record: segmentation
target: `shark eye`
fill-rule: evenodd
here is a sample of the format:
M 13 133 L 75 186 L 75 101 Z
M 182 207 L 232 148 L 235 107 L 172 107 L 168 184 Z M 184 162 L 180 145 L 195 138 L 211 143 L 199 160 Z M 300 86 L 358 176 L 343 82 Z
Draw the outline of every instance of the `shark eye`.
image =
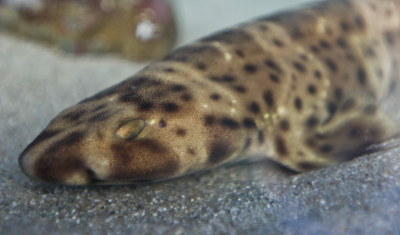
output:
M 126 139 L 130 139 L 135 137 L 144 129 L 145 125 L 145 124 L 144 120 L 140 119 L 134 119 L 125 123 L 121 126 L 118 129 L 115 133 L 115 136 L 119 138 Z

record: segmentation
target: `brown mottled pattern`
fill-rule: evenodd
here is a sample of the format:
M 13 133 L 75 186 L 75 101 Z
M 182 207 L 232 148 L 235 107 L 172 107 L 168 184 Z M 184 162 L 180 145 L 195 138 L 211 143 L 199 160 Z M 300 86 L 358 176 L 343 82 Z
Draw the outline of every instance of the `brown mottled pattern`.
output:
M 369 152 L 368 146 L 384 141 L 398 134 L 398 125 L 379 108 L 379 101 L 390 93 L 392 86 L 397 83 L 395 79 L 400 60 L 400 0 L 351 0 L 347 1 L 328 1 L 312 7 L 261 18 L 204 38 L 190 45 L 178 49 L 159 61 L 154 62 L 134 76 L 85 100 L 63 111 L 48 126 L 20 155 L 19 163 L 24 174 L 40 181 L 73 185 L 131 183 L 164 180 L 203 170 L 207 170 L 229 162 L 235 162 L 263 155 L 299 172 L 312 170 L 350 160 Z

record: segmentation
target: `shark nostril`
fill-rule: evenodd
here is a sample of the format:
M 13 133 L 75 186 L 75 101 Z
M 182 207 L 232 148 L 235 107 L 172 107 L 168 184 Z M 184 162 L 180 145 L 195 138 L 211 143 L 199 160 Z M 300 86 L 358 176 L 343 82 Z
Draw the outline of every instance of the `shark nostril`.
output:
M 86 169 L 88 178 L 95 179 L 96 177 L 95 173 L 92 169 L 88 168 Z
M 65 175 L 65 177 L 60 180 L 59 183 L 75 186 L 87 185 L 98 184 L 106 181 L 99 179 L 95 171 L 89 167 L 84 165 L 81 165 L 80 167 L 72 171 Z
M 88 178 L 87 176 L 89 183 L 87 184 L 95 184 L 105 182 L 105 181 L 100 179 L 96 177 L 96 173 L 92 170 L 93 169 L 87 168 L 87 174 Z

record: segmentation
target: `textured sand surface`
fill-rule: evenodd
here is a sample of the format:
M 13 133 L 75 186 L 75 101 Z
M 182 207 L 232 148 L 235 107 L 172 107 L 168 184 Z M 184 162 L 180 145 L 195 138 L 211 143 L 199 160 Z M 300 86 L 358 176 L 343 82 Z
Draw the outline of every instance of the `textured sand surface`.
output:
M 284 169 L 269 161 L 223 167 L 201 175 L 195 175 L 159 183 L 133 186 L 71 187 L 38 184 L 25 177 L 18 168 L 17 157 L 23 149 L 48 123 L 61 110 L 96 92 L 122 80 L 142 68 L 144 64 L 136 64 L 113 57 L 88 57 L 75 58 L 60 54 L 36 44 L 25 42 L 0 33 L 0 234 L 243 234 L 400 234 L 399 220 L 400 216 L 400 149 L 396 148 L 322 170 L 298 175 Z M 182 26 L 180 45 L 213 31 L 256 16 L 306 1 L 229 1 L 225 0 L 191 1 L 175 1 Z M 399 119 L 400 115 L 400 88 L 385 104 L 385 108 Z

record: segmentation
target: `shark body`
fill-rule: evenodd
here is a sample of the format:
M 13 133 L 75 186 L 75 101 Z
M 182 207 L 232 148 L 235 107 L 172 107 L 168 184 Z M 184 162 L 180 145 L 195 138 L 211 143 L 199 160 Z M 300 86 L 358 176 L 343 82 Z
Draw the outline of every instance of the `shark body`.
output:
M 98 93 L 61 112 L 26 148 L 19 157 L 19 164 L 23 172 L 31 178 L 44 182 L 74 185 L 131 183 L 160 181 L 214 168 L 223 164 L 250 159 L 270 158 L 293 170 L 300 172 L 313 170 L 351 160 L 368 152 L 368 146 L 390 139 L 399 133 L 398 125 L 379 108 L 379 102 L 390 93 L 392 87 L 397 84 L 400 50 L 400 0 L 348 0 L 323 2 L 311 7 L 261 18 L 204 38 L 174 51 L 161 60 L 154 62 L 135 75 L 112 87 Z

